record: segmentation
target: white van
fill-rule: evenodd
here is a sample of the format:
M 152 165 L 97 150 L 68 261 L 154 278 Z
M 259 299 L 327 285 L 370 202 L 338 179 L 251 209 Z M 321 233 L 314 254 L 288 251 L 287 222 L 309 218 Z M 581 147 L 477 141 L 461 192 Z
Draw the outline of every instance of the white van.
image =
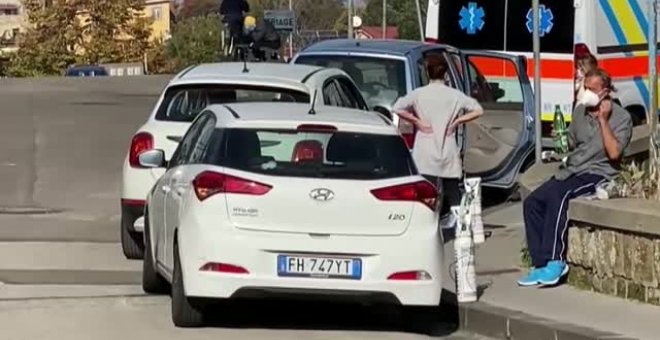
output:
M 600 66 L 609 72 L 618 91 L 615 94 L 623 107 L 630 111 L 635 125 L 645 123 L 650 94 L 648 83 L 648 51 L 647 42 L 649 21 L 646 11 L 648 0 L 541 0 L 541 44 L 542 112 L 544 137 L 549 135 L 556 105 L 560 105 L 567 121 L 570 121 L 574 95 L 575 60 L 589 52 L 596 57 Z M 430 0 L 427 14 L 426 39 L 430 42 L 437 42 L 465 49 L 482 49 L 523 55 L 528 59 L 527 68 L 530 79 L 534 74 L 534 65 L 532 49 L 532 16 L 531 1 L 509 0 Z M 493 63 L 479 67 L 487 75 L 505 78 L 511 77 L 511 70 L 504 66 Z M 544 138 L 544 146 L 549 146 L 550 139 Z

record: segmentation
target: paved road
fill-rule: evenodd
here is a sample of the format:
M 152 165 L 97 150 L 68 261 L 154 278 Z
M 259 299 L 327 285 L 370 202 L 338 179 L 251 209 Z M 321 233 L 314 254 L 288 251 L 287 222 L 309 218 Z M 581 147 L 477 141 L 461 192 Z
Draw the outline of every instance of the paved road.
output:
M 170 322 L 169 297 L 134 297 L 130 298 L 107 298 L 85 299 L 11 301 L 0 302 L 0 320 L 1 338 L 11 340 L 27 339 L 34 340 L 79 340 L 154 339 L 162 340 L 175 339 L 199 340 L 206 339 L 268 340 L 287 339 L 389 339 L 405 340 L 412 339 L 425 339 L 429 336 L 403 331 L 397 320 L 379 314 L 377 310 L 347 306 L 336 306 L 325 304 L 293 304 L 287 301 L 285 306 L 276 302 L 230 306 L 216 316 L 213 326 L 200 329 L 177 329 Z M 448 334 L 441 339 L 462 340 L 481 340 L 486 338 L 459 332 Z

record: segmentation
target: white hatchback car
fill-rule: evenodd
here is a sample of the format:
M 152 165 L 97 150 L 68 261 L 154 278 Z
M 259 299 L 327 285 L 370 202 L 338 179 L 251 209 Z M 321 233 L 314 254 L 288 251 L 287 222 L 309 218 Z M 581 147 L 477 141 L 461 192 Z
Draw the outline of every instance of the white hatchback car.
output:
M 138 156 L 147 150 L 160 149 L 164 151 L 166 159 L 170 158 L 180 139 L 200 111 L 208 105 L 224 103 L 245 102 L 301 102 L 310 103 L 313 93 L 317 94 L 317 104 L 322 105 L 340 106 L 364 110 L 368 109 L 365 101 L 351 78 L 342 70 L 313 66 L 284 64 L 280 63 L 257 63 L 244 65 L 243 63 L 217 63 L 194 66 L 176 75 L 166 87 L 145 124 L 140 127 L 134 135 L 123 165 L 123 177 L 121 191 L 121 241 L 124 254 L 128 259 L 142 259 L 144 249 L 142 238 L 144 201 L 147 194 L 155 182 L 163 173 L 161 169 L 148 169 L 139 165 Z
M 419 174 L 404 141 L 393 124 L 378 113 L 322 106 L 310 111 L 310 105 L 247 103 L 210 106 L 200 114 L 186 134 L 171 160 L 166 162 L 163 150 L 144 151 L 139 157 L 141 166 L 167 169 L 147 196 L 145 226 L 145 253 L 143 272 L 143 289 L 150 293 L 165 293 L 171 284 L 173 323 L 179 327 L 203 325 L 205 311 L 199 300 L 240 298 L 282 293 L 321 296 L 340 294 L 398 305 L 439 306 L 442 287 L 443 240 L 438 228 L 435 187 Z

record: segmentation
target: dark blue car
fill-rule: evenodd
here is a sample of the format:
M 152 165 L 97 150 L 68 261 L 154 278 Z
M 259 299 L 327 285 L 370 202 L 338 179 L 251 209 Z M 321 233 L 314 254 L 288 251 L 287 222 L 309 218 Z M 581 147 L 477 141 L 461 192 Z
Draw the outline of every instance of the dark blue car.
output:
M 89 77 L 108 76 L 108 72 L 104 67 L 100 66 L 95 66 L 75 66 L 71 67 L 66 71 L 65 76 L 68 77 Z

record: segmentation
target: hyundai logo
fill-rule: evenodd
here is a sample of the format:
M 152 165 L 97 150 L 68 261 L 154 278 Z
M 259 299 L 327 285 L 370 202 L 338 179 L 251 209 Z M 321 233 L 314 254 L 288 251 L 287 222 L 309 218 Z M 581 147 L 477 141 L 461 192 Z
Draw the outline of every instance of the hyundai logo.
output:
M 318 188 L 312 190 L 309 195 L 312 199 L 319 201 L 329 201 L 333 199 L 334 197 L 334 192 L 329 189 L 322 188 Z

